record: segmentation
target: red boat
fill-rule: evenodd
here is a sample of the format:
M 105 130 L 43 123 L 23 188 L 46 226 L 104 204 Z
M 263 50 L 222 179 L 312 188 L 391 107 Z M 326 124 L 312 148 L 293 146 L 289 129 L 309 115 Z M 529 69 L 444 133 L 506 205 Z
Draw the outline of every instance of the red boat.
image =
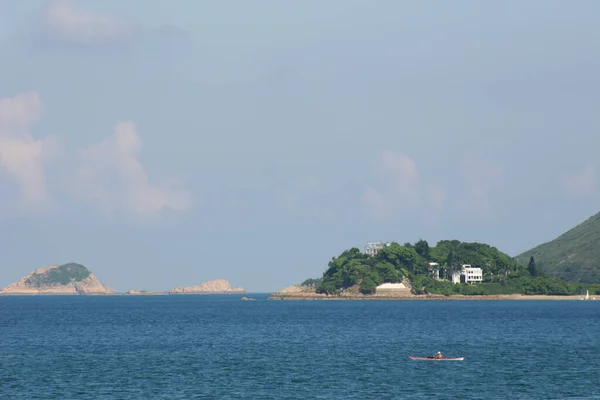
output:
M 412 355 L 408 357 L 413 360 L 422 360 L 441 361 L 460 361 L 464 360 L 465 357 L 447 358 L 436 358 L 431 356 L 429 357 L 424 357 L 412 356 Z

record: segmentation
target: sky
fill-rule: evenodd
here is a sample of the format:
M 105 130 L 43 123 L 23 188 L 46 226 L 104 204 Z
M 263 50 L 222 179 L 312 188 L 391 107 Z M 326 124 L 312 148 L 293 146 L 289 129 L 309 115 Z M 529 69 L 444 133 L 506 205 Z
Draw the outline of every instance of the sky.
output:
M 77 262 L 87 266 L 104 283 L 117 290 L 165 290 L 220 278 L 253 292 L 271 292 L 323 274 L 331 258 L 352 247 L 364 248 L 366 241 L 429 242 L 450 239 L 488 243 L 513 256 L 554 238 L 600 210 L 598 179 L 600 136 L 600 52 L 599 2 L 548 0 L 485 2 L 315 0 L 284 2 L 277 0 L 236 1 L 80 0 L 0 0 L 0 288 L 43 266 Z

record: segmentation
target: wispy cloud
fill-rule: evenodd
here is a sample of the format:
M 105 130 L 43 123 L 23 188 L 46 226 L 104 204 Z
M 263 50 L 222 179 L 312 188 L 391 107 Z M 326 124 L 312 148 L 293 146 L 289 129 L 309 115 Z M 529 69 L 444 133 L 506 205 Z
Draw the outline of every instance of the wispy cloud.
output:
M 91 11 L 78 8 L 72 0 L 50 0 L 45 8 L 43 18 L 45 31 L 54 38 L 65 42 L 83 45 L 95 45 L 127 41 L 133 38 L 137 30 L 136 25 L 132 22 L 111 14 Z
M 373 217 L 379 219 L 384 218 L 392 214 L 393 210 L 393 205 L 388 198 L 378 191 L 368 186 L 365 190 L 360 200 L 362 203 L 366 204 L 369 209 L 369 211 Z
M 65 154 L 62 158 L 69 159 L 76 168 L 67 172 L 56 180 L 66 180 L 77 199 L 97 207 L 107 213 L 117 212 L 148 216 L 157 214 L 168 209 L 180 212 L 190 209 L 191 199 L 188 192 L 164 183 L 158 184 L 152 180 L 138 158 L 141 148 L 141 141 L 134 123 L 125 121 L 117 124 L 111 137 L 74 155 Z M 37 209 L 50 204 L 46 165 L 51 158 L 60 152 L 62 142 L 58 136 L 48 136 L 43 139 L 34 139 L 29 128 L 41 118 L 44 108 L 39 94 L 35 92 L 25 92 L 9 98 L 0 98 L 0 172 L 17 184 L 20 190 L 19 205 Z
M 189 193 L 183 190 L 152 183 L 148 173 L 137 158 L 141 149 L 141 140 L 133 122 L 126 121 L 118 123 L 114 129 L 112 137 L 80 152 L 78 165 L 72 187 L 78 197 L 108 213 L 123 211 L 140 215 L 155 214 L 168 209 L 179 212 L 188 210 L 191 206 L 191 199 Z
M 55 154 L 58 148 L 58 143 L 55 137 L 50 136 L 44 139 L 38 140 L 33 137 L 30 131 L 30 125 L 36 122 L 42 117 L 43 107 L 39 94 L 35 92 L 25 92 L 12 97 L 0 99 L 0 169 L 18 185 L 20 190 L 20 203 L 26 206 L 37 208 L 47 206 L 49 202 L 46 179 L 45 163 L 50 155 Z
M 0 98 L 0 123 L 4 126 L 21 127 L 38 121 L 42 116 L 44 109 L 39 94 L 36 92 L 30 91 L 15 95 L 14 97 Z
M 595 165 L 591 163 L 588 163 L 579 170 L 573 171 L 566 171 L 561 173 L 558 178 L 558 182 L 566 194 L 575 197 L 581 197 L 590 196 L 596 193 L 597 183 L 598 179 L 597 174 L 597 169 Z
M 424 206 L 431 207 L 436 211 L 442 210 L 445 197 L 442 188 L 436 185 L 423 183 L 415 160 L 408 156 L 387 150 L 381 153 L 378 165 L 378 178 L 381 182 L 378 189 L 370 186 L 366 188 L 360 200 L 362 203 L 366 204 L 373 217 L 378 218 L 388 217 L 396 213 L 409 211 Z

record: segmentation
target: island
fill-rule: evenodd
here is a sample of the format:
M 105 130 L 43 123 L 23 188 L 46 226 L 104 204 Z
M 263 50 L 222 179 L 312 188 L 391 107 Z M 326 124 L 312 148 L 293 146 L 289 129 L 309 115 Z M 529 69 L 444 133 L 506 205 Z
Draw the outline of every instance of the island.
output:
M 58 266 L 50 266 L 37 269 L 28 275 L 16 282 L 0 290 L 0 295 L 26 295 L 49 294 L 85 294 L 104 295 L 115 294 L 114 290 L 102 284 L 93 273 L 84 266 L 76 263 L 69 263 Z
M 224 279 L 215 279 L 217 280 L 206 281 L 200 284 L 195 286 L 185 287 L 180 286 L 172 289 L 167 293 L 171 294 L 241 294 L 246 293 L 245 289 L 238 287 L 233 287 L 230 282 Z
M 299 284 L 293 285 L 272 294 L 270 300 L 298 299 L 315 300 L 366 300 L 389 299 L 407 300 L 512 299 L 558 299 L 562 300 L 595 299 L 594 294 L 600 294 L 600 284 L 566 281 L 550 275 L 536 264 L 532 255 L 526 264 L 488 244 L 475 242 L 461 242 L 457 240 L 441 240 L 431 248 L 426 240 L 420 239 L 414 243 L 380 242 L 367 243 L 364 253 L 355 247 L 343 252 L 328 263 L 328 267 L 321 278 L 308 279 Z

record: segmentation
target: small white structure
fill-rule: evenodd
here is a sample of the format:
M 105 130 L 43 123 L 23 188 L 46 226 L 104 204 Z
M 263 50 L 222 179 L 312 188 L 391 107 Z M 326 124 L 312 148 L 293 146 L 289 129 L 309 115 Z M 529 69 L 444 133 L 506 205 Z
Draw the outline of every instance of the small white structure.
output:
M 385 243 L 380 241 L 378 242 L 367 242 L 365 246 L 365 253 L 370 256 L 374 256 L 385 247 L 389 246 L 392 244 L 389 242 Z
M 391 283 L 387 282 L 389 283 L 384 283 L 376 287 L 375 294 L 386 295 L 410 295 L 410 289 L 406 287 L 403 283 Z
M 583 300 L 596 300 L 596 298 L 595 297 L 591 297 L 590 299 L 589 294 L 589 290 L 586 290 L 586 294 L 585 294 L 584 298 L 580 299 Z
M 483 279 L 482 269 L 478 267 L 473 267 L 468 264 L 463 264 L 461 271 L 455 271 L 452 276 L 452 282 L 456 284 L 461 282 L 468 283 L 481 283 Z
M 435 262 L 429 262 L 429 268 L 432 274 L 432 277 L 436 280 L 440 280 L 439 271 L 439 263 Z

